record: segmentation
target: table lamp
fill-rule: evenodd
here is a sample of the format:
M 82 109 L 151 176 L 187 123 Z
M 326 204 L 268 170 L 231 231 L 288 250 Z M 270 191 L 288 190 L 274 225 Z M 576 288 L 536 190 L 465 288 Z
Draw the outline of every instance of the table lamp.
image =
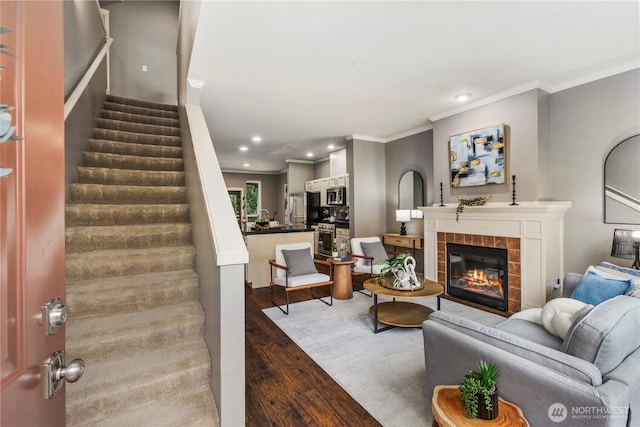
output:
M 634 260 L 632 268 L 640 270 L 640 230 L 614 229 L 613 243 L 611 252 L 611 256 L 621 258 L 630 259 Z
M 396 220 L 397 222 L 401 222 L 400 235 L 407 235 L 405 223 L 410 221 L 411 219 L 411 211 L 409 210 L 396 210 Z

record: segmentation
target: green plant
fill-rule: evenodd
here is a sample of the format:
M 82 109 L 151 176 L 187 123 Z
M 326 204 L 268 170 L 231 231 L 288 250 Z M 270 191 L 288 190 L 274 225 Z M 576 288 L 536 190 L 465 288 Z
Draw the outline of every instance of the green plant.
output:
M 468 418 L 475 418 L 478 414 L 478 396 L 482 394 L 485 405 L 488 410 L 493 410 L 492 403 L 491 394 L 495 392 L 497 381 L 500 375 L 499 367 L 480 359 L 478 366 L 479 371 L 469 371 L 463 378 L 459 387 L 462 404 L 465 410 L 464 415 Z
M 381 276 L 388 276 L 392 275 L 394 270 L 399 266 L 403 266 L 405 258 L 410 254 L 406 253 L 403 253 L 397 255 L 394 257 L 387 260 L 383 262 L 381 272 L 380 271 Z
M 487 196 L 481 196 L 473 198 L 468 199 L 464 199 L 460 198 L 456 211 L 456 222 L 458 222 L 460 214 L 461 214 L 466 206 L 481 206 L 485 204 L 491 197 L 491 195 Z

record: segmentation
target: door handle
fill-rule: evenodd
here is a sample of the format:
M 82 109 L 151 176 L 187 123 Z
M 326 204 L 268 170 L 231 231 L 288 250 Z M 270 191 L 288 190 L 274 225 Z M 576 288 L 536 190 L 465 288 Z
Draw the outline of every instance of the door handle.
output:
M 43 306 L 43 311 L 45 335 L 46 336 L 54 335 L 68 319 L 68 308 L 63 303 L 62 299 L 58 298 L 53 298 L 48 303 Z
M 84 372 L 85 366 L 83 359 L 74 359 L 65 367 L 65 355 L 64 351 L 54 351 L 44 362 L 41 367 L 44 393 L 45 400 L 56 396 L 63 386 L 65 381 L 72 383 L 80 379 Z

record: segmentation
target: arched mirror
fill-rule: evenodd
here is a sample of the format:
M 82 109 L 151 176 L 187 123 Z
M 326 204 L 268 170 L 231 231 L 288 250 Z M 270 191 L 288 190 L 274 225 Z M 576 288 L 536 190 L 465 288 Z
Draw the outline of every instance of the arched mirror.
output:
M 612 149 L 605 160 L 604 169 L 604 217 L 605 223 L 633 224 L 640 224 L 640 135 L 636 135 L 621 142 Z
M 399 182 L 398 195 L 398 209 L 403 210 L 415 210 L 419 206 L 423 206 L 424 202 L 424 188 L 422 176 L 419 172 L 413 170 L 409 170 L 402 175 Z

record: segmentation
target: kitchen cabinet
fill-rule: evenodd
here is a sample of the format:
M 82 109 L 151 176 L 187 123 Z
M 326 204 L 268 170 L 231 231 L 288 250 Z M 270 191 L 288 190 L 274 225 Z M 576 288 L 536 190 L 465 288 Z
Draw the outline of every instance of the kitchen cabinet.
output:
M 326 206 L 327 204 L 326 195 L 326 191 L 329 187 L 329 178 L 324 178 L 318 181 L 320 181 L 320 196 L 321 206 Z
M 311 181 L 307 181 L 305 184 L 305 191 L 312 192 L 320 192 L 321 190 L 320 184 L 320 180 L 313 180 Z
M 341 175 L 339 176 L 329 177 L 329 188 L 338 187 L 347 187 L 348 175 Z
M 326 191 L 328 188 L 341 187 L 345 187 L 347 190 L 346 197 L 347 195 L 347 207 L 348 205 L 348 198 L 349 178 L 349 174 L 329 177 L 307 181 L 305 183 L 305 191 L 312 192 L 319 192 L 321 196 L 320 201 L 321 206 L 327 206 L 326 195 Z

